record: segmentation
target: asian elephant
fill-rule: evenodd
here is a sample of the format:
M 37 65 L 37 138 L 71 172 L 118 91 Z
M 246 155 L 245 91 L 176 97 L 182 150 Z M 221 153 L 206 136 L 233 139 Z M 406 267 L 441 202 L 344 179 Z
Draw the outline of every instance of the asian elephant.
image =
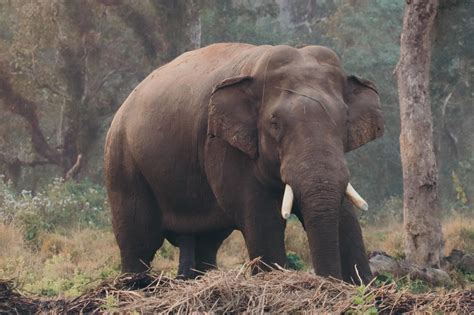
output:
M 332 50 L 321 46 L 308 46 L 298 49 L 287 46 L 258 46 L 236 43 L 222 43 L 187 52 L 153 72 L 136 87 L 116 113 L 107 135 L 105 150 L 105 178 L 112 213 L 114 233 L 120 249 L 123 272 L 138 272 L 146 270 L 165 238 L 181 248 L 180 271 L 184 276 L 191 276 L 191 268 L 204 271 L 216 265 L 216 253 L 223 240 L 236 228 L 243 233 L 250 258 L 261 257 L 263 262 L 283 266 L 286 259 L 284 237 L 286 221 L 290 211 L 300 219 L 306 231 L 315 272 L 319 275 L 330 276 L 348 281 L 357 281 L 355 264 L 364 283 L 371 278 L 360 227 L 349 199 L 363 208 L 367 206 L 349 184 L 350 175 L 344 154 L 382 135 L 384 126 L 378 94 L 372 82 L 345 73 L 337 56 Z

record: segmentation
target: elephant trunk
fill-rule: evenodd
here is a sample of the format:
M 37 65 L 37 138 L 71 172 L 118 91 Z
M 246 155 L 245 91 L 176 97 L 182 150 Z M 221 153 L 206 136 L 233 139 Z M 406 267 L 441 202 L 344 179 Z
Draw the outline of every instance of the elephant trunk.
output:
M 310 250 L 315 271 L 318 275 L 329 276 L 342 279 L 339 237 L 339 224 L 343 199 L 346 193 L 349 181 L 349 172 L 342 152 L 335 151 L 331 152 L 324 152 L 313 152 L 286 158 L 282 164 L 281 173 L 283 181 L 286 185 L 285 192 L 285 200 L 282 209 L 282 214 L 289 206 L 284 204 L 290 199 L 286 196 L 294 194 L 294 204 L 293 209 L 300 213 L 308 238 Z M 324 160 L 316 158 L 322 156 L 331 157 Z
M 304 194 L 300 196 L 299 208 L 303 219 L 305 228 L 307 235 L 314 269 L 317 274 L 323 276 L 331 276 L 342 280 L 342 278 L 339 237 L 339 228 L 340 210 L 343 193 L 338 189 L 327 184 L 322 185 L 316 185 L 313 187 L 315 192 L 310 194 Z

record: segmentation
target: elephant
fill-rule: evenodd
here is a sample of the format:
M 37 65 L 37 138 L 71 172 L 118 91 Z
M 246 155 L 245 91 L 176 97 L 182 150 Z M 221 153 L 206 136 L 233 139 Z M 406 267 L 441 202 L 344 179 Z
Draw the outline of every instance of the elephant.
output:
M 359 225 L 353 205 L 363 208 L 368 206 L 349 183 L 350 175 L 345 154 L 383 135 L 384 122 L 377 89 L 372 81 L 346 74 L 336 53 L 327 47 L 313 45 L 297 48 L 284 45 L 254 45 L 239 43 L 219 43 L 185 53 L 154 71 L 134 89 L 115 114 L 106 137 L 104 160 L 105 179 L 112 217 L 113 230 L 120 250 L 122 272 L 141 272 L 147 270 L 156 252 L 166 239 L 180 248 L 180 274 L 185 278 L 195 276 L 191 269 L 205 271 L 215 267 L 218 248 L 234 229 L 242 232 L 250 259 L 261 257 L 261 266 L 284 266 L 286 261 L 284 238 L 286 220 L 291 212 L 301 221 L 307 235 L 314 270 L 317 275 L 334 277 L 349 282 L 361 280 L 366 283 L 372 278 Z

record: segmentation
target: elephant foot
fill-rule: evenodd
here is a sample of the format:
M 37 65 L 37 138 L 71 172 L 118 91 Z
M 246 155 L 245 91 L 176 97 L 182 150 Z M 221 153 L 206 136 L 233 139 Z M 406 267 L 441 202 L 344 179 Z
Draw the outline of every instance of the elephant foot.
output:
M 183 273 L 177 274 L 176 279 L 179 280 L 193 280 L 197 278 L 199 276 L 203 274 L 203 273 L 193 270 L 187 270 L 187 271 Z

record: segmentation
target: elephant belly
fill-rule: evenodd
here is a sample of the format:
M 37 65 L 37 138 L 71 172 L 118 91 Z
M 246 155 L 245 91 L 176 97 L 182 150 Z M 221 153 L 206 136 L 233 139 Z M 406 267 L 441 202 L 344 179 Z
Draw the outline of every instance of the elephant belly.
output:
M 196 207 L 193 211 L 188 211 L 184 214 L 173 211 L 163 211 L 163 229 L 167 231 L 172 231 L 178 233 L 198 233 L 234 227 L 231 220 L 225 216 L 225 214 L 219 209 L 205 208 L 207 209 L 200 209 Z
M 160 211 L 162 215 L 162 229 L 180 233 L 194 233 L 232 227 L 233 223 L 232 219 L 220 208 L 207 182 L 199 172 L 185 172 L 175 169 L 172 177 L 167 180 L 162 176 L 157 176 L 158 180 L 150 182 Z

